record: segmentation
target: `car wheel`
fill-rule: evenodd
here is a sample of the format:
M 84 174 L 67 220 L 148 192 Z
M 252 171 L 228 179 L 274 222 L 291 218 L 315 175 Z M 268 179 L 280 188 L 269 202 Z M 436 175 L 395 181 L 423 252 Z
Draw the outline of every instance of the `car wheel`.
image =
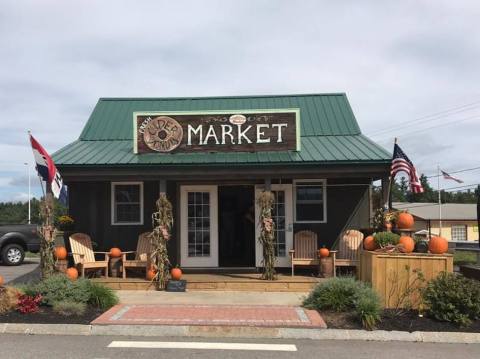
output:
M 24 250 L 21 245 L 15 244 L 7 244 L 2 250 L 2 260 L 5 265 L 10 266 L 14 266 L 19 265 L 23 262 L 25 254 Z

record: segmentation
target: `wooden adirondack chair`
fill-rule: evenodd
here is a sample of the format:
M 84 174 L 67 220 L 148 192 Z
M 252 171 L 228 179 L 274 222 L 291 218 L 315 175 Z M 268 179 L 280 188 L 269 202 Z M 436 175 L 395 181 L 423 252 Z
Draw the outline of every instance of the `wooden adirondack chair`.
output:
M 346 230 L 342 235 L 338 244 L 338 250 L 332 251 L 334 267 L 334 274 L 336 277 L 336 267 L 345 266 L 359 267 L 359 257 L 364 234 L 356 230 Z
M 123 274 L 123 278 L 126 279 L 126 268 L 147 268 L 149 262 L 149 258 L 151 251 L 151 244 L 149 236 L 150 232 L 146 232 L 139 235 L 136 251 L 122 252 Z M 132 254 L 135 253 L 135 259 L 127 259 L 127 254 Z
M 319 264 L 319 259 L 317 237 L 316 233 L 308 230 L 303 230 L 296 233 L 294 237 L 294 249 L 289 251 L 291 258 L 291 275 L 294 276 L 294 265 L 301 265 L 308 266 L 312 265 Z
M 75 264 L 81 273 L 81 277 L 85 277 L 85 271 L 88 270 L 104 269 L 105 275 L 108 279 L 109 252 L 94 252 L 92 246 L 92 242 L 90 236 L 86 234 L 82 233 L 75 233 L 70 236 L 69 240 L 74 261 Z M 97 261 L 95 258 L 95 254 L 104 254 L 104 261 Z

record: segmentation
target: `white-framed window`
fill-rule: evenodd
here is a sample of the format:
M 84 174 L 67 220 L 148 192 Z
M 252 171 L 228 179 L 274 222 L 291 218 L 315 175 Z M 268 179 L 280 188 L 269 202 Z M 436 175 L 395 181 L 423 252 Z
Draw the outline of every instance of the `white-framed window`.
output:
M 143 225 L 143 182 L 111 182 L 111 225 Z
M 327 219 L 326 192 L 326 180 L 320 179 L 307 180 L 300 179 L 294 181 L 294 201 L 295 223 L 326 223 Z
M 467 239 L 467 226 L 465 225 L 452 225 L 451 228 L 451 237 L 453 241 L 466 241 Z

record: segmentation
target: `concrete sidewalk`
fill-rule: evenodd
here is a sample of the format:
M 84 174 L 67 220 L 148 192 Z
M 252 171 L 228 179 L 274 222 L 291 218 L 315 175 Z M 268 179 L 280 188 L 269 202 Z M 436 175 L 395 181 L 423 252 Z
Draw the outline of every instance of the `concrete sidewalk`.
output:
M 169 304 L 167 303 L 198 305 L 206 304 L 211 305 L 273 305 L 300 306 L 304 298 L 309 293 L 295 292 L 273 292 L 221 291 L 195 291 L 179 293 L 171 292 L 157 291 L 119 290 L 117 293 L 120 299 L 120 303 L 131 305 L 160 304 Z

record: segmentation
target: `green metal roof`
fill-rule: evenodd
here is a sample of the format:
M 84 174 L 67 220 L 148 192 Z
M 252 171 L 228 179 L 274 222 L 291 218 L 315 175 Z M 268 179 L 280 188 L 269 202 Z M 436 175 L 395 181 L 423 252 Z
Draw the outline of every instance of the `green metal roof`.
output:
M 190 98 L 101 98 L 92 113 L 78 140 L 57 151 L 53 156 L 56 165 L 131 165 L 154 164 L 182 165 L 187 164 L 237 164 L 294 163 L 371 162 L 385 162 L 390 160 L 390 154 L 381 147 L 362 135 L 345 94 L 322 94 L 267 96 L 212 97 Z M 274 109 L 279 108 L 299 108 L 301 120 L 301 152 L 258 152 L 252 153 L 244 152 L 231 153 L 219 152 L 211 153 L 133 154 L 133 137 L 132 116 L 135 111 L 204 111 L 227 110 Z

